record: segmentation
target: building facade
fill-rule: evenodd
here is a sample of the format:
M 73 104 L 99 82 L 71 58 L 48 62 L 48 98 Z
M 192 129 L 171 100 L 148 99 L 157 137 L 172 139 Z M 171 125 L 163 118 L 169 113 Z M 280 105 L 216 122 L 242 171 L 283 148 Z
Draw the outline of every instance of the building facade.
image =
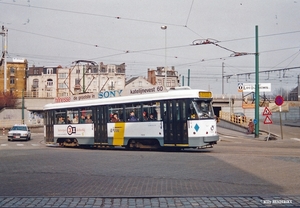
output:
M 61 66 L 55 67 L 38 67 L 32 66 L 34 67 L 29 67 L 27 74 L 27 88 L 25 96 L 28 97 L 52 97 L 56 96 L 56 73 L 59 68 L 61 68 Z
M 6 87 L 6 92 L 9 92 L 13 94 L 18 98 L 21 98 L 24 91 L 26 91 L 26 81 L 27 81 L 26 77 L 26 73 L 28 65 L 28 63 L 26 59 L 16 60 L 12 59 L 14 60 L 11 62 L 7 62 L 6 75 L 6 80 L 3 79 L 5 78 L 4 71 L 4 65 L 1 66 L 0 71 L 0 92 L 4 92 L 5 90 L 5 85 Z
M 148 69 L 148 75 L 147 80 L 154 85 L 159 85 L 164 86 L 168 89 L 176 87 L 179 87 L 179 78 L 177 70 L 176 72 L 174 66 L 173 66 L 170 68 L 167 67 L 165 71 L 165 67 L 157 67 L 157 69 Z M 166 83 L 165 82 L 166 79 Z M 164 85 L 166 84 L 166 86 Z
M 26 96 L 31 97 L 62 97 L 75 95 L 85 93 L 95 93 L 103 91 L 114 90 L 120 90 L 124 89 L 125 85 L 125 72 L 126 74 L 125 64 L 115 65 L 111 64 L 105 65 L 102 61 L 99 65 L 94 63 L 86 63 L 82 64 L 79 62 L 74 65 L 70 67 L 60 67 L 62 66 L 54 67 L 30 67 L 28 71 L 27 76 L 28 83 L 26 89 Z

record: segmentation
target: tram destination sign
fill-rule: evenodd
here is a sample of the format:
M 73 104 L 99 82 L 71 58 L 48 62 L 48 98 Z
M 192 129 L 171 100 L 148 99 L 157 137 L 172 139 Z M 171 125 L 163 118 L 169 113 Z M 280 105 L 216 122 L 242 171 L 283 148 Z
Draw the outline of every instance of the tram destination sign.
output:
M 255 90 L 255 83 L 239 83 L 238 86 L 238 91 L 241 92 L 254 92 Z M 271 92 L 271 83 L 259 83 L 259 91 L 262 92 Z

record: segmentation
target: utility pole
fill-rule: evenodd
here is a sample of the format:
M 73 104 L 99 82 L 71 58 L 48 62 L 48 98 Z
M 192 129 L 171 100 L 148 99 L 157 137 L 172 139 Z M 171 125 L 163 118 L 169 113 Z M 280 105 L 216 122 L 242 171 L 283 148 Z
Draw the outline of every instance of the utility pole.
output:
M 298 73 L 298 98 L 297 96 L 299 102 L 300 100 L 300 75 Z
M 167 26 L 161 26 L 161 29 L 164 30 L 165 30 L 165 65 L 164 69 L 165 73 L 165 78 L 164 85 L 166 90 L 167 88 Z
M 222 95 L 224 95 L 224 62 L 222 62 Z
M 187 86 L 190 86 L 190 69 L 188 69 L 188 82 Z
M 1 59 L 3 58 L 4 60 L 4 92 L 8 91 L 7 90 L 7 62 L 6 58 L 7 50 L 7 34 L 8 30 L 3 26 L 2 27 L 2 31 L 0 33 L 1 34 L 3 38 L 2 39 L 3 45 L 2 43 L 3 47 L 3 55 Z M 2 63 L 2 60 L 1 61 Z

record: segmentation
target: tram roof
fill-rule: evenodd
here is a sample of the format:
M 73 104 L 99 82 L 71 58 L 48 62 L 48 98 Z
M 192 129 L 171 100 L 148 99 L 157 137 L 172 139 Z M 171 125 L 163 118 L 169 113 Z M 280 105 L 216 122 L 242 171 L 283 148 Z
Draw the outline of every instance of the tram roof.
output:
M 116 104 L 128 103 L 141 102 L 149 101 L 166 100 L 172 99 L 187 98 L 199 98 L 199 92 L 209 92 L 211 91 L 194 89 L 184 90 L 178 90 L 174 89 L 176 90 L 170 90 L 166 92 L 155 93 L 138 95 L 133 95 L 114 97 L 110 98 L 96 99 L 89 100 L 75 101 L 70 102 L 54 103 L 47 104 L 44 106 L 44 110 L 54 109 L 69 108 L 73 108 L 91 106 L 103 105 Z M 206 98 L 209 99 L 211 98 Z

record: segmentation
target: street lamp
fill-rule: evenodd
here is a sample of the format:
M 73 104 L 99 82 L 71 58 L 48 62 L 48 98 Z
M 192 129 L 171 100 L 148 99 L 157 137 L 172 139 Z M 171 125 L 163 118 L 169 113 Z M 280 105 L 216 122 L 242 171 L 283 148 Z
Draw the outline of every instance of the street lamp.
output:
M 3 54 L 2 58 L 4 59 L 4 92 L 6 92 L 7 88 L 7 63 L 6 59 L 7 47 L 7 31 L 8 31 L 3 25 L 2 27 L 2 32 L 0 32 L 0 35 L 4 36 L 3 37 Z
M 165 76 L 164 85 L 167 90 L 167 59 L 166 61 L 167 57 L 167 26 L 161 26 L 161 29 L 164 30 L 165 30 L 165 68 L 164 66 L 165 70 Z

